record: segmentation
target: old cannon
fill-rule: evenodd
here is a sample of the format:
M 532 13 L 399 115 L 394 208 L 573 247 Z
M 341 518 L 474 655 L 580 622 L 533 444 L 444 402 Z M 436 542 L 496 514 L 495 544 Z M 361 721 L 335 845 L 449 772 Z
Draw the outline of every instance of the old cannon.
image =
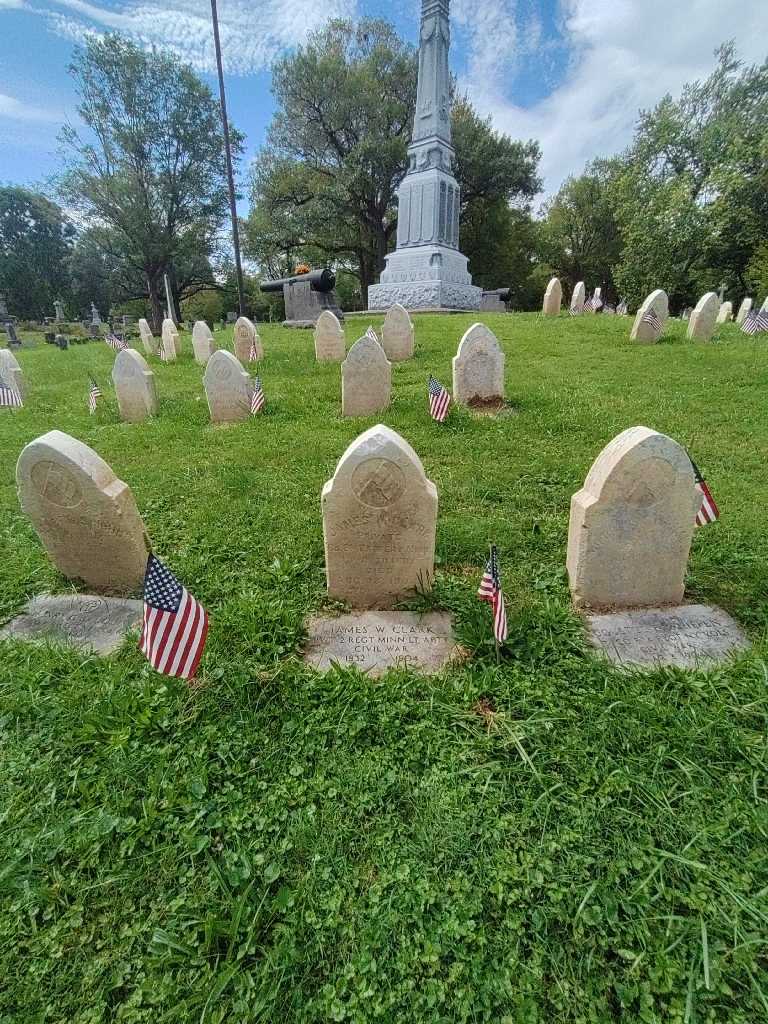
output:
M 491 312 L 506 312 L 505 300 L 510 298 L 511 292 L 511 288 L 499 288 L 499 289 L 483 291 L 481 298 L 480 311 Z
M 335 276 L 329 268 L 313 270 L 308 273 L 262 283 L 260 287 L 262 292 L 271 293 L 282 291 L 285 303 L 286 319 L 283 325 L 288 327 L 313 328 L 321 312 L 327 309 L 332 311 L 339 319 L 344 320 L 334 288 L 336 281 Z

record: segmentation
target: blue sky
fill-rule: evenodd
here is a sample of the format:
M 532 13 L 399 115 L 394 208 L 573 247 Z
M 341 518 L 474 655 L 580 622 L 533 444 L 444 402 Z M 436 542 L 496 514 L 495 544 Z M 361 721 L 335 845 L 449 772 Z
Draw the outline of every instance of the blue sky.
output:
M 493 117 L 496 127 L 518 138 L 538 138 L 542 145 L 545 194 L 555 191 L 567 173 L 579 173 L 587 159 L 616 152 L 628 142 L 638 109 L 651 106 L 667 91 L 677 93 L 684 82 L 708 74 L 716 45 L 733 37 L 742 56 L 751 62 L 767 57 L 765 0 L 452 0 L 452 69 L 480 111 Z M 76 119 L 76 97 L 66 70 L 74 46 L 89 32 L 120 31 L 146 46 L 159 46 L 187 61 L 215 88 L 209 0 L 0 0 L 0 182 L 44 183 L 58 168 L 56 135 L 64 119 Z M 405 38 L 418 40 L 419 0 L 218 0 L 231 119 L 247 135 L 247 156 L 240 173 L 263 141 L 272 110 L 269 68 L 274 57 L 296 46 L 331 16 L 381 16 L 390 19 Z

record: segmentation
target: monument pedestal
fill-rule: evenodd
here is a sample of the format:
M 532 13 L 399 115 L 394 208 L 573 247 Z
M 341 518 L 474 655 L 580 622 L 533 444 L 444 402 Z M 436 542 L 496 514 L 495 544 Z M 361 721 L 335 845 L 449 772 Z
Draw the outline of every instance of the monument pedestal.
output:
M 408 310 L 429 309 L 476 310 L 480 307 L 482 288 L 473 285 L 471 276 L 467 270 L 468 259 L 455 249 L 439 245 L 428 245 L 396 250 L 387 257 L 387 266 L 381 275 L 380 284 L 368 287 L 368 310 L 386 310 L 398 302 Z

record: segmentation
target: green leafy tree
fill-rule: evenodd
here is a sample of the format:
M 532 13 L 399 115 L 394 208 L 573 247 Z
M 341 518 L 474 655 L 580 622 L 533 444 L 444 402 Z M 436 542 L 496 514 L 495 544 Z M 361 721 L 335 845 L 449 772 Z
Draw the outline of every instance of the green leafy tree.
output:
M 10 311 L 19 317 L 28 318 L 54 315 L 53 301 L 60 297 L 66 299 L 70 293 L 67 266 L 75 230 L 59 206 L 40 193 L 21 187 L 0 187 L 0 291 L 5 294 Z
M 140 278 L 156 327 L 161 319 L 164 299 L 163 275 L 168 272 L 177 305 L 182 296 L 213 283 L 210 262 L 216 248 L 217 231 L 227 211 L 228 201 L 219 108 L 208 87 L 174 57 L 154 51 L 148 54 L 120 36 L 91 37 L 76 53 L 71 68 L 80 98 L 79 112 L 87 131 L 82 133 L 70 124 L 63 129 L 61 139 L 67 165 L 60 184 L 62 195 L 91 221 L 107 230 L 100 236 L 109 241 L 111 258 L 118 254 L 131 281 Z M 235 155 L 242 150 L 242 137 L 232 130 Z

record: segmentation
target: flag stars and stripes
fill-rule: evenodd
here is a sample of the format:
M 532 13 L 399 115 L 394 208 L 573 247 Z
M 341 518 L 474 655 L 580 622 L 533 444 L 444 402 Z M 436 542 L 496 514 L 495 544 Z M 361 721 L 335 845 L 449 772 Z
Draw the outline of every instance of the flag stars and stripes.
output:
M 430 375 L 428 383 L 429 408 L 431 417 L 438 422 L 444 422 L 448 413 L 451 401 L 451 396 L 447 389 L 440 384 L 434 376 Z
M 96 412 L 98 400 L 103 396 L 100 388 L 93 377 L 92 379 L 91 377 L 88 395 L 88 402 L 89 412 L 92 416 Z
M 126 342 L 113 333 L 110 333 L 105 336 L 105 342 L 113 351 L 118 352 L 129 348 Z
M 499 564 L 496 546 L 493 544 L 477 594 L 478 598 L 491 604 L 493 612 L 493 632 L 497 643 L 502 643 L 507 639 L 508 629 L 504 596 L 501 586 Z
M 758 311 L 750 311 L 744 319 L 742 326 L 742 331 L 749 335 L 754 335 L 768 330 L 768 310 L 760 310 Z
M 663 327 L 663 324 L 661 319 L 653 307 L 650 307 L 643 315 L 640 322 L 648 324 L 658 335 L 660 335 Z
M 255 415 L 259 413 L 263 410 L 265 403 L 265 397 L 262 382 L 260 376 L 255 376 L 253 383 L 253 387 L 251 399 L 251 414 Z
M 140 648 L 152 667 L 160 673 L 185 679 L 194 678 L 205 647 L 208 630 L 208 613 L 155 555 L 149 554 L 144 583 L 144 612 Z
M 716 521 L 720 515 L 719 509 L 704 478 L 695 462 L 691 459 L 691 464 L 694 471 L 695 479 L 695 486 L 697 490 L 702 496 L 702 502 L 699 510 L 696 515 L 695 520 L 696 525 L 700 527 Z
M 22 398 L 18 389 L 0 376 L 0 407 L 10 407 L 23 408 L 23 403 Z

